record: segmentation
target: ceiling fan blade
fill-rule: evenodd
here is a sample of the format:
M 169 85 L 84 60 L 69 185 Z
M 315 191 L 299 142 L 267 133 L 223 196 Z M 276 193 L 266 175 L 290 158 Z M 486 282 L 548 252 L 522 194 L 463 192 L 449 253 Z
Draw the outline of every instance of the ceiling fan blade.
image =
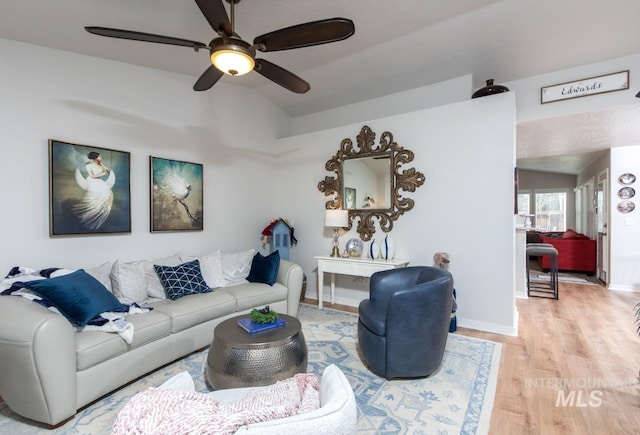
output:
M 196 91 L 204 91 L 209 89 L 221 78 L 224 73 L 216 68 L 215 66 L 211 65 L 204 72 L 198 79 L 192 88 Z
M 257 46 L 258 50 L 265 52 L 292 49 L 334 42 L 346 39 L 355 34 L 355 28 L 352 20 L 344 18 L 332 18 L 296 25 L 278 30 L 259 36 L 254 39 L 253 44 Z
M 178 38 L 160 35 L 146 33 L 134 31 L 92 26 L 84 27 L 90 33 L 102 36 L 124 39 L 173 45 L 191 47 L 197 50 L 203 48 L 207 48 L 207 45 L 200 42 Z
M 223 0 L 195 0 L 202 13 L 205 17 L 214 31 L 221 35 L 232 36 L 233 32 L 232 26 L 223 3 Z
M 280 85 L 293 92 L 302 94 L 307 92 L 310 88 L 309 83 L 287 70 L 277 65 L 263 59 L 256 59 L 255 61 L 256 65 L 254 70 L 270 80 Z

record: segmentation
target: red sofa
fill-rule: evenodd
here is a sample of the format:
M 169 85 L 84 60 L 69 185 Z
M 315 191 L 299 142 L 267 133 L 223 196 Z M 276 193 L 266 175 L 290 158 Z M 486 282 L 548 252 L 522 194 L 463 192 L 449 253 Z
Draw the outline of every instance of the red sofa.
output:
M 547 237 L 544 233 L 540 235 L 540 242 L 553 245 L 558 250 L 558 269 L 562 271 L 567 271 L 584 272 L 590 275 L 594 274 L 596 270 L 596 248 L 597 242 L 582 234 L 577 233 L 572 230 L 568 230 L 563 233 Z M 548 256 L 540 257 L 541 266 L 545 271 L 550 269 L 550 260 Z

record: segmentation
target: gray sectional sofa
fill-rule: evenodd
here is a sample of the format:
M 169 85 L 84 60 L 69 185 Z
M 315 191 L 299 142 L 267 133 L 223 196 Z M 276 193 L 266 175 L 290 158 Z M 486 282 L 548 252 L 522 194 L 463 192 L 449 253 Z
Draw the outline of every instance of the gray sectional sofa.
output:
M 98 331 L 77 331 L 65 317 L 25 298 L 16 296 L 0 296 L 0 396 L 13 411 L 22 416 L 50 425 L 57 425 L 74 416 L 79 409 L 131 381 L 168 363 L 211 344 L 214 326 L 226 319 L 268 305 L 279 313 L 297 316 L 303 277 L 302 269 L 296 264 L 281 259 L 277 275 L 277 281 L 273 286 L 255 282 L 238 284 L 217 288 L 212 292 L 185 296 L 176 300 L 151 298 L 146 305 L 154 308 L 149 312 L 129 315 L 126 320 L 135 326 L 133 338 L 130 345 L 117 334 Z

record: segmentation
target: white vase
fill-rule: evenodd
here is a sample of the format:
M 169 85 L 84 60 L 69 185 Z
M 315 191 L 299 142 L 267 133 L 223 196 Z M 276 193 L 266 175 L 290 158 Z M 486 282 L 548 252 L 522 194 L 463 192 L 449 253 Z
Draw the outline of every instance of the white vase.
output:
M 380 257 L 385 260 L 394 259 L 395 255 L 396 248 L 394 240 L 388 237 L 388 234 L 384 239 L 380 247 Z
M 379 258 L 380 254 L 380 246 L 378 242 L 374 239 L 372 239 L 368 249 L 368 257 L 372 259 L 376 259 Z

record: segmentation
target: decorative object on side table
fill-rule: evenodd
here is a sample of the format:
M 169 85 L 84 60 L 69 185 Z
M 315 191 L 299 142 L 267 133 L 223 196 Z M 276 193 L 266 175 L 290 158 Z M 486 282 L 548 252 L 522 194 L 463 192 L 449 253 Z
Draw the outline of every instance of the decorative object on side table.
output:
M 267 306 L 261 310 L 253 309 L 250 314 L 250 318 L 242 318 L 237 321 L 238 325 L 246 331 L 251 334 L 268 330 L 269 330 L 287 325 L 283 319 L 279 318 L 277 312 L 270 310 L 269 306 Z
M 363 253 L 363 249 L 364 249 L 363 243 L 360 239 L 356 238 L 353 238 L 348 241 L 346 245 L 346 250 L 348 253 L 350 257 L 361 257 Z
M 386 235 L 380 247 L 380 258 L 385 260 L 394 259 L 396 251 L 395 241 Z
M 348 210 L 334 209 L 326 209 L 325 212 L 324 227 L 333 227 L 333 235 L 332 250 L 330 255 L 333 257 L 341 257 L 338 240 L 339 236 L 339 229 L 349 226 L 349 219 Z
M 379 258 L 380 254 L 380 244 L 374 239 L 373 239 L 370 244 L 368 250 L 368 254 L 369 258 L 374 259 L 374 260 Z

